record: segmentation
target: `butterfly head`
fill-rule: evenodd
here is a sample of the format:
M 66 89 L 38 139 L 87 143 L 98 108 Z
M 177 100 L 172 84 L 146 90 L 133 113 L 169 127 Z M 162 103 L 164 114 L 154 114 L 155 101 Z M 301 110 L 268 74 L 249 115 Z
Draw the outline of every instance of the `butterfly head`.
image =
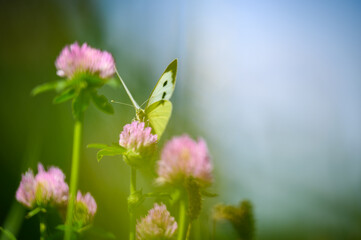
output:
M 138 121 L 145 122 L 146 118 L 146 115 L 144 110 L 140 108 L 136 110 L 136 117 Z

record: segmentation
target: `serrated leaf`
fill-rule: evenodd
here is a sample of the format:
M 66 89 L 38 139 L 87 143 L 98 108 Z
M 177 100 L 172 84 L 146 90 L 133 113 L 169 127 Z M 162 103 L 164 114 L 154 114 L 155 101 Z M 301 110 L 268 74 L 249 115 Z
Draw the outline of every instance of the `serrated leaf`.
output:
M 98 95 L 96 91 L 92 91 L 91 95 L 92 97 L 93 103 L 94 101 L 95 106 L 104 112 L 109 114 L 113 114 L 114 113 L 114 109 L 112 105 L 109 102 L 107 98 L 103 95 Z
M 81 119 L 83 115 L 84 111 L 85 112 L 89 105 L 90 99 L 89 92 L 86 90 L 84 89 L 80 91 L 80 92 L 73 100 L 73 105 L 72 103 L 73 110 L 73 114 L 76 119 Z
M 75 97 L 76 93 L 75 89 L 74 88 L 70 88 L 62 92 L 53 99 L 53 103 L 56 104 L 62 103 L 71 99 Z
M 36 208 L 28 213 L 26 216 L 26 218 L 30 218 L 36 215 L 41 212 L 45 213 L 46 211 L 46 209 L 39 207 Z
M 104 144 L 95 143 L 93 144 L 89 144 L 88 143 L 87 148 L 95 148 L 100 149 L 108 147 L 108 145 Z
M 1 227 L 0 226 L 0 231 L 3 232 L 4 236 L 5 236 L 10 240 L 16 240 L 16 238 L 10 231 L 5 229 Z
M 126 149 L 120 146 L 110 146 L 112 147 L 107 147 L 100 150 L 97 154 L 97 158 L 98 162 L 104 157 L 102 156 L 111 156 L 122 155 L 126 150 Z
M 32 93 L 30 94 L 34 96 L 47 91 L 54 90 L 59 91 L 63 90 L 67 85 L 68 87 L 68 80 L 58 80 L 60 81 L 48 82 L 37 86 L 30 92 Z

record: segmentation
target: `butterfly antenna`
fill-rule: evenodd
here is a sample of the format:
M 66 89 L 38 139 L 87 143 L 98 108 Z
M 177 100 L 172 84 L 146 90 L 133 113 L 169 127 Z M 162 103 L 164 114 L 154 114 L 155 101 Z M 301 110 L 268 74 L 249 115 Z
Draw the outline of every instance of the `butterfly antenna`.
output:
M 133 105 L 128 104 L 126 103 L 120 102 L 113 100 L 112 100 L 109 102 L 119 104 L 131 107 L 133 108 Z
M 146 99 L 141 105 L 142 108 L 143 106 L 147 101 L 148 103 L 148 101 L 150 98 Z
M 135 108 L 137 109 L 141 108 L 139 106 L 136 102 L 128 89 L 125 84 L 123 80 L 120 76 L 116 67 L 115 66 L 115 71 L 119 79 L 127 93 Z

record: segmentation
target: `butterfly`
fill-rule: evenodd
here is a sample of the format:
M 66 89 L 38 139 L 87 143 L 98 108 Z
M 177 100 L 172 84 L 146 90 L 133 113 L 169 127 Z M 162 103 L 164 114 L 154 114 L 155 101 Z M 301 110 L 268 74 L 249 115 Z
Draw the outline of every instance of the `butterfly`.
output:
M 143 110 L 136 102 L 116 69 L 116 72 L 132 103 L 135 109 L 136 115 L 136 120 L 144 122 L 152 128 L 152 132 L 158 136 L 158 140 L 160 139 L 167 125 L 171 115 L 172 111 L 172 103 L 169 101 L 174 91 L 175 86 L 176 82 L 177 68 L 177 59 L 174 59 L 168 66 L 161 76 L 150 95 L 146 102 L 146 106 Z

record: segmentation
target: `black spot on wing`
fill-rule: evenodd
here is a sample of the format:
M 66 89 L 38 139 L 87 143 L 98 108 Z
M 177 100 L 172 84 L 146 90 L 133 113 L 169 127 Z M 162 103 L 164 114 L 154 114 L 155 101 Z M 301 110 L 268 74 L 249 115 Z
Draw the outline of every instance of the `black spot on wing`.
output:
M 162 99 L 164 99 L 166 95 L 166 92 L 163 92 Z
M 163 85 L 164 88 L 167 84 L 168 82 L 169 81 L 165 81 Z

